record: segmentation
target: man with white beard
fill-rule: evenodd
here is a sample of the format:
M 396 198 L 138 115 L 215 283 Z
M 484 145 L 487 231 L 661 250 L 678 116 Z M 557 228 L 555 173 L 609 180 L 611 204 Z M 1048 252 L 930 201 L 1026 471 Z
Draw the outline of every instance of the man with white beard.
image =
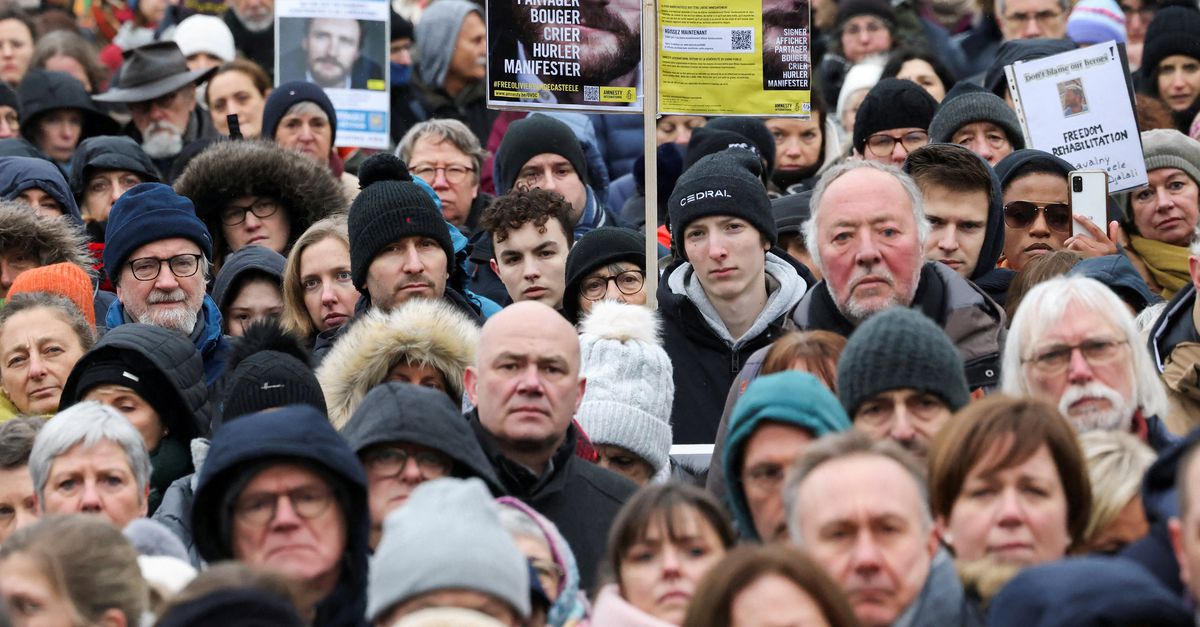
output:
M 197 86 L 207 81 L 217 68 L 189 70 L 185 57 L 175 42 L 165 41 L 147 44 L 124 52 L 122 71 L 115 85 L 103 94 L 94 97 L 95 101 L 127 104 L 132 119 L 123 131 L 138 142 L 164 176 L 169 176 L 175 159 L 187 144 L 198 139 L 217 137 L 219 133 L 212 124 L 210 115 L 198 106 L 196 95 Z
M 1122 300 L 1102 283 L 1090 278 L 1073 276 L 1053 278 L 1038 285 L 1027 293 L 1013 319 L 1002 360 L 1002 392 L 1016 396 L 1029 396 L 1053 402 L 1079 432 L 1098 430 L 1119 430 L 1132 433 L 1160 452 L 1177 440 L 1158 417 L 1167 410 L 1167 400 L 1147 348 L 1136 329 L 1134 318 Z
M 197 218 L 192 202 L 162 183 L 144 183 L 131 188 L 114 203 L 107 224 L 103 257 L 105 270 L 115 287 L 118 300 L 109 309 L 104 319 L 109 330 L 131 321 L 172 329 L 189 336 L 203 358 L 206 382 L 211 391 L 223 372 L 231 343 L 221 332 L 221 317 L 217 304 L 205 293 L 212 253 L 212 238 L 204 223 Z
M 258 64 L 274 79 L 275 53 L 274 16 L 273 11 L 274 0 L 228 0 L 229 9 L 225 13 L 222 18 L 232 33 L 236 50 L 247 58 Z

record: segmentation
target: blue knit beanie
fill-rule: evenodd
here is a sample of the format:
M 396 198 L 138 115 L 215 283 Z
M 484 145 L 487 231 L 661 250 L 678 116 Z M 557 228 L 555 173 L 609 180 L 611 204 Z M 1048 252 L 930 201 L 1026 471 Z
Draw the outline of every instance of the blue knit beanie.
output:
M 196 217 L 194 206 L 189 199 L 176 193 L 170 186 L 160 183 L 142 183 L 130 189 L 115 202 L 110 213 L 105 234 L 103 260 L 106 271 L 111 279 L 119 277 L 121 266 L 136 249 L 148 243 L 175 237 L 189 239 L 197 244 L 206 258 L 212 258 L 212 238 L 206 226 Z
M 744 538 L 758 538 L 750 516 L 741 477 L 745 445 L 755 430 L 764 422 L 774 422 L 806 429 L 816 438 L 827 434 L 848 431 L 851 427 L 850 419 L 833 393 L 812 374 L 798 371 L 784 371 L 755 378 L 733 408 L 727 433 L 723 465 L 731 509 L 740 532 Z

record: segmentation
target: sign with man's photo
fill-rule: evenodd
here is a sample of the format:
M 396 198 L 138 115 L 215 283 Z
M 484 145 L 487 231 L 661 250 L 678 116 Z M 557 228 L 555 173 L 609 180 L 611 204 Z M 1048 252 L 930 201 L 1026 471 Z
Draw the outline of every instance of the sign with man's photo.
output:
M 276 25 L 276 85 L 296 80 L 311 82 L 323 88 L 333 104 L 337 114 L 337 145 L 387 149 L 389 140 L 389 96 L 388 57 L 390 12 L 388 0 L 277 0 L 275 7 Z

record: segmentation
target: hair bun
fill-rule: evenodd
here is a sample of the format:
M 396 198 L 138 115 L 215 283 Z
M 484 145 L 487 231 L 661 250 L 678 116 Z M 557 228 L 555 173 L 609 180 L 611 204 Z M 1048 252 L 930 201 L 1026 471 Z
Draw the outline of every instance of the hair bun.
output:
M 394 155 L 386 153 L 378 153 L 365 160 L 359 168 L 359 190 L 365 189 L 373 183 L 381 181 L 412 181 L 412 178 L 404 161 Z

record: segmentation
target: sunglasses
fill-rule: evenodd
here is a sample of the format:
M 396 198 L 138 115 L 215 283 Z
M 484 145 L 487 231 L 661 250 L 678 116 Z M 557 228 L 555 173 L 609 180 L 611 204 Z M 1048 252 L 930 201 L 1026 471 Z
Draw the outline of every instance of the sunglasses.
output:
M 1010 228 L 1017 229 L 1026 229 L 1036 220 L 1038 211 L 1043 212 L 1046 223 L 1050 230 L 1060 232 L 1071 232 L 1071 209 L 1069 205 L 1064 203 L 1052 203 L 1038 204 L 1028 201 L 1013 201 L 1003 206 L 1005 224 Z

